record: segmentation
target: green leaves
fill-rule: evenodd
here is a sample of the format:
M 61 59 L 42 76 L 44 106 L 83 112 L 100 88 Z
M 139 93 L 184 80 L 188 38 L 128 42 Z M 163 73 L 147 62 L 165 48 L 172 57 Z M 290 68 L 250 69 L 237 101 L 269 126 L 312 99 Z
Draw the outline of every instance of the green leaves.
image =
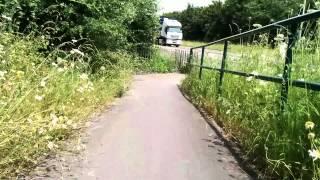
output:
M 28 34 L 33 33 L 37 35 L 44 35 L 50 41 L 49 46 L 50 49 L 68 41 L 80 39 L 86 39 L 98 48 L 111 50 L 126 49 L 130 43 L 146 43 L 151 44 L 153 41 L 157 23 L 156 18 L 156 2 L 152 0 L 81 0 L 77 1 L 73 0 L 57 0 L 53 1 L 43 0 L 15 0 L 17 1 L 2 0 L 0 3 L 0 13 L 12 17 L 13 20 L 10 25 L 12 30 L 19 33 Z M 64 47 L 70 50 L 71 47 Z

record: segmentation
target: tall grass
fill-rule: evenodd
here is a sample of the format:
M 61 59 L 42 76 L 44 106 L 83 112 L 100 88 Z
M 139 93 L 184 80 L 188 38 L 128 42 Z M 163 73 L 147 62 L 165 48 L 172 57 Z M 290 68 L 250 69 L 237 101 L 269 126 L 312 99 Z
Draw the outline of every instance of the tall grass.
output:
M 221 97 L 217 93 L 217 85 L 219 78 L 219 73 L 211 71 L 204 70 L 203 79 L 199 81 L 198 74 L 198 68 L 195 68 L 184 81 L 182 87 L 185 92 L 191 97 L 193 101 L 201 106 L 214 115 L 219 124 L 223 126 L 229 137 L 234 139 L 240 143 L 250 161 L 255 163 L 265 174 L 271 174 L 282 179 L 320 179 L 319 168 L 319 149 L 320 141 L 318 136 L 320 127 L 318 122 L 320 118 L 320 93 L 299 88 L 291 87 L 289 93 L 289 101 L 284 114 L 280 109 L 280 99 L 281 85 L 263 81 L 252 78 L 247 78 L 226 74 L 223 83 L 223 91 Z M 227 69 L 242 71 L 249 73 L 276 76 L 281 77 L 283 72 L 284 60 L 280 52 L 266 49 L 262 46 L 258 48 L 254 46 L 243 46 L 244 49 L 238 58 L 229 57 L 227 60 Z M 318 72 L 320 65 L 319 39 L 312 41 L 312 48 L 309 47 L 311 41 L 301 40 L 294 50 L 294 64 L 292 67 L 292 79 L 297 79 L 315 82 L 320 82 L 320 76 Z M 213 58 L 205 63 L 218 67 L 221 60 Z
M 146 58 L 138 58 L 136 61 L 136 71 L 142 73 L 168 73 L 176 71 L 176 62 L 169 53 L 163 53 L 158 49 L 156 47 L 150 57 Z
M 53 151 L 58 148 L 61 141 L 67 139 L 71 133 L 76 133 L 83 126 L 88 116 L 97 109 L 110 102 L 115 97 L 121 95 L 128 85 L 134 67 L 130 61 L 129 57 L 113 53 L 114 58 L 119 60 L 117 62 L 102 64 L 98 71 L 93 74 L 91 69 L 89 63 L 84 61 L 86 55 L 77 50 L 73 50 L 65 56 L 61 57 L 54 55 L 45 56 L 37 51 L 45 46 L 46 42 L 41 39 L 16 37 L 10 34 L 4 33 L 0 35 L 0 178 L 7 178 L 26 173 L 29 169 L 39 163 L 39 157 L 46 155 L 49 151 Z

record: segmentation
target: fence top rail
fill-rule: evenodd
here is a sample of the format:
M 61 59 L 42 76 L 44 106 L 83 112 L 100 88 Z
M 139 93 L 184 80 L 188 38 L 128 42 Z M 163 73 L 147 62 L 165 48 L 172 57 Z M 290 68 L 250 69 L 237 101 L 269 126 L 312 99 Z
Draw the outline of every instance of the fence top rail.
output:
M 192 50 L 195 49 L 204 48 L 210 46 L 214 44 L 221 43 L 227 41 L 235 40 L 240 38 L 245 37 L 259 33 L 266 32 L 266 31 L 289 25 L 306 21 L 320 18 L 320 10 L 316 10 L 316 11 L 302 15 L 297 16 L 287 19 L 276 22 L 262 27 L 242 33 L 238 34 L 228 37 L 209 43 L 205 45 L 195 47 L 191 48 Z

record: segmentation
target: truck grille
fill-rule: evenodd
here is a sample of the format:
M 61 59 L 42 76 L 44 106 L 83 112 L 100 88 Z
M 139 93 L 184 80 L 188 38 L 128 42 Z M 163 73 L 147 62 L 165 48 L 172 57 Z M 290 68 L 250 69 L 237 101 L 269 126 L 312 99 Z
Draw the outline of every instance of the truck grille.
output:
M 179 36 L 178 35 L 174 35 L 170 37 L 173 39 L 179 39 Z

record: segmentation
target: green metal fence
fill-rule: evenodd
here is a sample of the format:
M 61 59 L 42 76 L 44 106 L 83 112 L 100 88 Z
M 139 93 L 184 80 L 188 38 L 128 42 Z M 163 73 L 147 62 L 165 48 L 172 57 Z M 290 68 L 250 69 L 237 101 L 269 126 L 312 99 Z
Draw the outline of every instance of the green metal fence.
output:
M 277 22 L 263 27 L 242 33 L 212 42 L 205 45 L 191 48 L 189 54 L 188 63 L 187 67 L 199 67 L 199 78 L 201 79 L 203 74 L 203 70 L 209 70 L 218 71 L 220 74 L 218 89 L 218 93 L 221 94 L 224 77 L 226 73 L 238 76 L 249 77 L 253 77 L 260 80 L 267 81 L 280 84 L 282 85 L 281 96 L 281 104 L 283 109 L 288 100 L 288 95 L 289 87 L 292 86 L 306 89 L 316 91 L 320 91 L 320 82 L 309 82 L 298 80 L 291 80 L 291 70 L 293 55 L 293 48 L 298 37 L 297 35 L 298 33 L 299 24 L 305 21 L 314 20 L 320 18 L 320 10 L 313 12 Z M 229 41 L 251 36 L 255 34 L 262 33 L 272 30 L 281 28 L 285 28 L 287 25 L 288 29 L 288 47 L 286 53 L 285 61 L 283 71 L 283 77 L 277 77 L 260 75 L 238 71 L 235 71 L 226 69 L 226 64 L 228 52 Z M 222 59 L 221 68 L 215 68 L 204 65 L 205 57 L 205 53 L 206 47 L 219 43 L 224 43 L 224 49 Z M 193 63 L 195 49 L 201 49 L 201 53 L 200 64 Z

